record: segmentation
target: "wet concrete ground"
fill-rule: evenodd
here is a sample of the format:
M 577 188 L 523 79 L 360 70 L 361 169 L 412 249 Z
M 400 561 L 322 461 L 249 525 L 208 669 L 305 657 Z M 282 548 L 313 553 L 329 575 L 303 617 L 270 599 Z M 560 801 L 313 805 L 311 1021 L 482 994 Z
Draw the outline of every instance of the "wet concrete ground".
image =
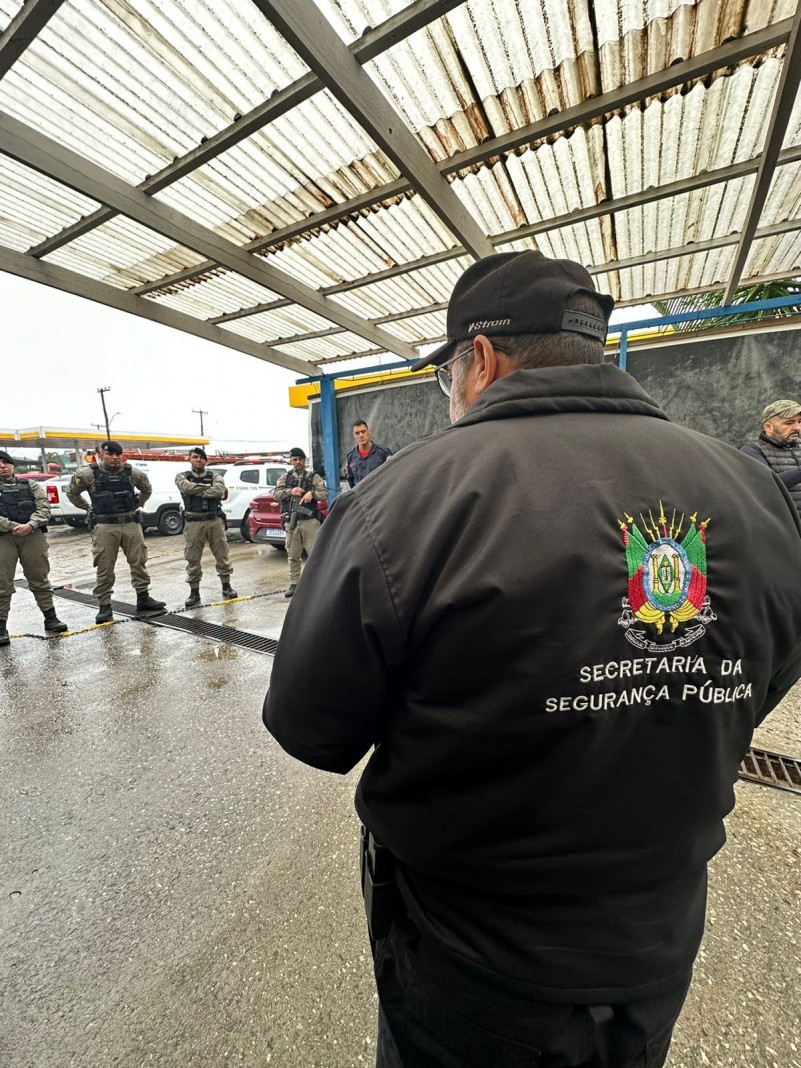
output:
M 260 725 L 260 705 L 269 680 L 271 657 L 134 621 L 93 629 L 94 608 L 57 600 L 58 613 L 80 634 L 58 639 L 16 638 L 0 654 L 0 780 L 3 784 L 0 925 L 2 929 L 0 1064 L 23 1068 L 267 1065 L 283 1068 L 345 1068 L 373 1064 L 375 1000 L 358 888 L 357 829 L 352 800 L 358 769 L 345 778 L 326 775 L 299 765 L 282 752 Z M 711 866 L 709 924 L 688 1003 L 676 1032 L 668 1068 L 800 1068 L 801 966 L 801 797 L 741 782 L 737 808 L 728 821 L 729 844 Z M 272 548 L 247 545 L 231 536 L 235 588 L 249 599 L 197 609 L 191 615 L 277 638 L 285 610 L 286 559 Z M 52 578 L 90 592 L 93 581 L 86 533 L 57 527 L 51 537 Z M 180 609 L 185 595 L 181 540 L 147 533 L 154 594 Z M 799 689 L 767 721 L 754 744 L 801 757 Z M 15 596 L 9 628 L 12 633 L 41 633 L 41 619 L 29 592 Z M 122 564 L 115 599 L 134 600 Z M 217 599 L 219 585 L 212 572 L 203 582 L 204 600 Z M 325 659 L 311 668 L 311 684 L 325 686 Z

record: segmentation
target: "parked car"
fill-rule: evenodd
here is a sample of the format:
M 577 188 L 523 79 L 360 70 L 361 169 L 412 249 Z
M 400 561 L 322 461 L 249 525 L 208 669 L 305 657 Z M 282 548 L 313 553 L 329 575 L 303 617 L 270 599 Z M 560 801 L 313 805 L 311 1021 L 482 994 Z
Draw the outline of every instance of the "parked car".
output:
M 56 523 L 62 522 L 75 528 L 87 528 L 87 514 L 74 506 L 68 499 L 66 495 L 66 489 L 71 479 L 72 475 L 51 476 L 43 485 L 49 503 L 51 507 L 51 520 Z
M 269 462 L 244 460 L 228 464 L 209 464 L 206 471 L 222 474 L 226 485 L 226 495 L 223 499 L 222 508 L 227 529 L 238 529 L 246 541 L 252 541 L 249 526 L 249 519 L 254 498 L 277 484 L 278 480 L 287 473 L 288 467 Z
M 281 522 L 281 504 L 274 499 L 272 492 L 265 492 L 253 498 L 250 505 L 249 522 L 249 540 L 270 544 L 277 549 L 285 549 L 286 533 Z M 321 502 L 317 506 L 323 520 L 328 515 L 328 505 Z

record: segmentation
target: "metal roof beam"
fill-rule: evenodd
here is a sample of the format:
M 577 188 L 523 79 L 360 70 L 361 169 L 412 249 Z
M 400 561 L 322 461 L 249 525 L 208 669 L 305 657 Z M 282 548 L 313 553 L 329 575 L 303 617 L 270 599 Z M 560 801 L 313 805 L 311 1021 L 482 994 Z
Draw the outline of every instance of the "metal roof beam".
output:
M 624 86 L 588 100 L 513 131 L 451 156 L 440 165 L 441 174 L 451 174 L 483 162 L 494 155 L 501 155 L 528 144 L 582 125 L 699 78 L 785 43 L 790 35 L 794 21 L 788 18 L 765 28 L 662 70 Z
M 440 174 L 428 154 L 400 115 L 345 46 L 326 17 L 311 0 L 252 0 L 255 4 L 324 83 L 329 91 L 360 124 L 393 162 L 401 174 L 406 175 L 437 216 L 476 259 L 492 255 L 492 244 L 448 183 Z
M 589 274 L 594 275 L 626 270 L 689 255 L 713 251 L 736 244 L 740 236 L 735 233 L 704 241 L 693 243 L 588 267 Z M 761 228 L 756 233 L 754 239 L 760 240 L 792 232 L 801 231 L 801 218 L 786 221 Z M 377 325 L 396 321 L 446 309 L 448 303 L 440 303 L 431 306 L 385 316 L 371 321 Z M 336 329 L 286 337 L 272 343 L 286 345 L 342 332 Z M 652 297 L 643 297 L 627 303 L 649 303 Z M 354 358 L 362 353 L 346 357 L 330 357 L 321 362 L 330 362 L 335 359 Z M 426 338 L 416 344 L 426 344 L 438 340 L 438 338 Z M 712 285 L 711 290 L 722 287 Z M 778 277 L 789 277 L 786 273 Z
M 0 36 L 0 80 L 7 73 L 66 0 L 26 0 L 17 13 Z
M 5 113 L 0 112 L 0 150 L 16 160 L 79 192 L 111 207 L 145 227 L 214 260 L 223 266 L 289 299 L 377 345 L 406 359 L 416 359 L 417 351 L 298 281 L 284 272 L 245 252 L 239 247 L 169 206 L 122 181 L 117 177 Z
M 260 344 L 149 300 L 133 296 L 126 292 L 64 268 L 0 246 L 0 270 L 144 318 L 277 365 L 295 373 L 315 374 L 316 364 L 277 351 L 267 344 Z
M 137 187 L 151 195 L 167 187 L 215 158 L 323 90 L 324 85 L 314 73 L 310 72 L 275 94 L 235 121 L 153 175 L 149 176 Z M 359 64 L 366 63 L 462 4 L 466 0 L 417 0 L 404 10 L 388 19 L 375 29 L 369 29 L 347 48 Z M 29 249 L 31 255 L 43 256 L 79 237 L 114 217 L 117 213 L 106 206 Z
M 793 19 L 786 19 L 772 26 L 705 53 L 700 57 L 671 66 L 667 70 L 630 84 L 626 89 L 602 95 L 504 136 L 485 141 L 469 150 L 432 165 L 443 175 L 477 165 L 495 156 L 500 156 L 512 149 L 569 129 L 619 109 L 626 103 L 635 102 L 665 90 L 788 41 Z M 408 180 L 399 179 L 380 188 L 307 218 L 243 246 L 247 251 L 261 251 L 342 219 L 355 212 L 409 191 L 413 187 Z M 209 272 L 215 265 L 210 261 L 149 284 L 147 289 L 141 288 L 136 292 L 152 292 Z M 53 238 L 30 250 L 36 256 L 53 250 Z M 580 210 L 591 214 L 600 205 Z M 453 250 L 455 254 L 465 254 L 463 249 Z M 521 235 L 543 231 L 523 231 Z M 492 244 L 502 243 L 494 236 Z M 601 202 L 609 206 L 613 201 Z M 573 221 L 581 221 L 577 214 Z M 588 213 L 585 218 L 596 217 Z M 510 137 L 517 143 L 510 144 Z
M 731 304 L 750 253 L 751 247 L 772 182 L 779 153 L 793 110 L 801 78 L 801 2 L 797 8 L 767 131 L 759 169 L 755 183 L 723 300 L 724 304 Z
M 676 290 L 654 295 L 649 294 L 644 297 L 628 298 L 624 300 L 616 301 L 615 308 L 637 306 L 720 291 L 723 283 L 718 283 L 687 289 Z M 741 280 L 741 287 L 751 286 L 764 282 L 783 281 L 793 275 L 786 272 L 779 272 L 761 276 L 754 276 Z M 797 270 L 801 275 L 801 264 Z
M 756 173 L 759 166 L 759 156 L 729 166 L 702 173 L 639 192 L 608 200 L 493 236 L 491 240 L 494 247 L 530 236 L 534 236 L 608 215 L 684 194 Z M 439 262 L 446 262 L 466 254 L 466 250 L 460 247 L 442 252 L 326 288 L 320 291 L 324 296 L 347 291 L 426 267 Z M 281 300 L 241 309 L 211 318 L 209 322 L 218 323 L 244 318 L 285 306 L 290 302 Z M 777 162 L 779 166 L 801 161 L 801 145 L 781 151 Z M 171 284 L 208 271 L 213 264 L 185 270 L 169 277 Z M 157 292 L 164 289 L 166 284 L 163 279 L 137 288 L 134 293 Z M 371 320 L 376 325 L 394 319 L 390 316 Z M 424 314 L 422 310 L 413 314 Z

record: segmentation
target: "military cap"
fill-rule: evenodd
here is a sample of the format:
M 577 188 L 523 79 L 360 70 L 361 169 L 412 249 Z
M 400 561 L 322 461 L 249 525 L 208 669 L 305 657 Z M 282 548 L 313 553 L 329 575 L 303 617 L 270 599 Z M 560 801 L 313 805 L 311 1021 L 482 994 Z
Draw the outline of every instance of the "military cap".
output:
M 103 452 L 108 453 L 112 453 L 121 455 L 123 451 L 122 445 L 118 442 L 114 440 L 106 440 L 101 444 L 100 449 Z
M 290 458 L 299 458 L 306 459 L 306 454 L 300 447 L 295 447 L 290 450 L 289 454 Z
M 16 463 L 16 459 L 7 452 L 3 450 L 0 450 L 0 461 L 3 461 L 12 465 Z
M 793 418 L 801 413 L 801 405 L 796 401 L 788 399 L 781 399 L 773 402 L 765 407 L 762 413 L 761 422 L 764 424 L 778 418 Z

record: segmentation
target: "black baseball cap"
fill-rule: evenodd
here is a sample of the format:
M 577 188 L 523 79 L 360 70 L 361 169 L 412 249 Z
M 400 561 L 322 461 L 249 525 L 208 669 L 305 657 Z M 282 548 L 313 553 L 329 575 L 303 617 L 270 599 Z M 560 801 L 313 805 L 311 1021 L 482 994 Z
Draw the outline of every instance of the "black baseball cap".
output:
M 432 365 L 438 366 L 447 360 L 456 342 L 471 339 L 480 334 L 487 336 L 522 335 L 568 331 L 583 334 L 604 343 L 614 298 L 597 292 L 589 272 L 579 263 L 563 259 L 552 259 L 535 250 L 491 255 L 472 264 L 456 283 L 449 301 L 447 317 L 447 341 L 433 352 L 412 364 L 413 371 Z M 604 313 L 604 319 L 566 308 L 567 300 L 579 293 L 587 293 L 597 300 Z
M 123 452 L 123 447 L 119 442 L 112 440 L 106 440 L 100 446 L 100 451 L 107 453 L 112 453 L 121 455 Z
M 290 450 L 289 454 L 290 458 L 299 458 L 306 459 L 306 454 L 300 447 L 295 447 Z
M 0 450 L 0 460 L 13 465 L 17 462 L 15 458 L 10 454 L 4 450 Z

